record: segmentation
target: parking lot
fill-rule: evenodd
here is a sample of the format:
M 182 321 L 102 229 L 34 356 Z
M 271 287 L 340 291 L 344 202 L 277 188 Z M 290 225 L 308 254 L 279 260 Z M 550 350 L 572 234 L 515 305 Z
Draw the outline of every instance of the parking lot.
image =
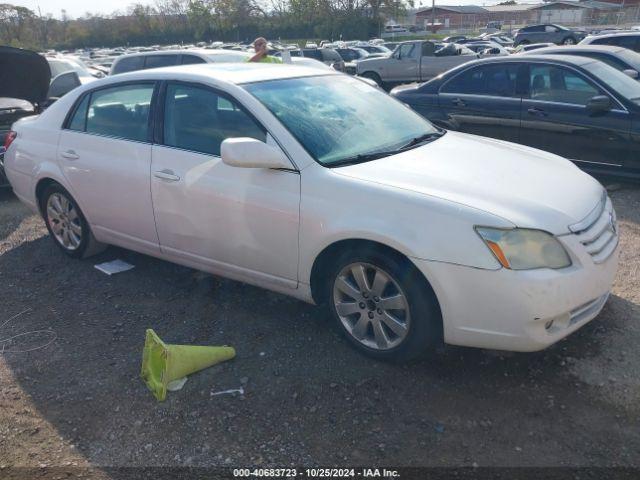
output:
M 640 188 L 619 183 L 609 190 L 620 220 L 621 260 L 613 294 L 599 317 L 574 335 L 543 352 L 518 355 L 449 346 L 423 362 L 401 366 L 375 362 L 357 353 L 339 336 L 322 310 L 283 296 L 112 247 L 98 257 L 80 261 L 67 259 L 48 237 L 42 220 L 25 209 L 9 191 L 0 192 L 0 279 L 1 291 L 0 339 L 25 332 L 52 329 L 56 339 L 47 346 L 27 353 L 6 352 L 0 356 L 0 466 L 195 466 L 378 465 L 417 466 L 638 466 L 640 370 L 640 281 Z M 144 331 L 151 326 L 168 343 L 235 346 L 237 358 L 191 376 L 182 391 L 170 393 L 165 403 L 157 403 L 139 377 Z M 92 267 L 98 262 L 120 258 L 135 265 L 135 270 L 109 277 Z M 41 346 L 52 337 L 34 333 L 11 345 L 14 350 Z M 244 394 L 210 395 L 219 391 L 243 387 Z

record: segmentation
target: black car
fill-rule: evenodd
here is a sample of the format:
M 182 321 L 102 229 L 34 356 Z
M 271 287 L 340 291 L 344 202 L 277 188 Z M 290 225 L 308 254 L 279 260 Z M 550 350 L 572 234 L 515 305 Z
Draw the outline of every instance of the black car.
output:
M 35 52 L 0 45 L 0 187 L 8 184 L 4 175 L 3 166 L 3 157 L 2 153 L 4 146 L 10 139 L 5 138 L 10 130 L 13 123 L 21 118 L 39 113 L 44 106 L 47 96 L 50 84 L 51 73 L 49 65 L 45 57 Z
M 559 55 L 532 55 L 490 58 L 466 63 L 422 85 L 398 87 L 390 93 L 417 111 L 435 124 L 445 128 L 522 144 L 557 154 L 576 162 L 583 169 L 596 172 L 640 178 L 640 84 L 623 73 L 602 62 L 588 58 Z

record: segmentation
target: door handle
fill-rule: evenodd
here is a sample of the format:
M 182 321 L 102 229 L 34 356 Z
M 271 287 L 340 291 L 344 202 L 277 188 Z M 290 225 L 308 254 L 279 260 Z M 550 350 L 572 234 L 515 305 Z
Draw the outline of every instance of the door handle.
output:
M 172 182 L 180 181 L 180 177 L 173 172 L 172 170 L 165 169 L 160 171 L 155 171 L 154 176 L 160 179 Z
M 535 107 L 532 107 L 527 110 L 527 111 L 530 115 L 534 115 L 538 116 L 545 117 L 548 115 L 545 111 Z
M 451 103 L 456 106 L 462 107 L 466 106 L 466 102 L 459 98 L 455 98 L 457 99 L 453 99 Z
M 80 158 L 78 154 L 73 150 L 70 149 L 62 153 L 61 152 L 61 157 L 62 157 L 69 160 L 76 160 Z

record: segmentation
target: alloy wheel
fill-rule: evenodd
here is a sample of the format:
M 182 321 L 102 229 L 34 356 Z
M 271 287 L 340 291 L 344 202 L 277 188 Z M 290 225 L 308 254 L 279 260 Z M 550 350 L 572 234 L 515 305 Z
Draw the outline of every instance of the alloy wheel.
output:
M 408 299 L 398 282 L 388 273 L 375 265 L 359 262 L 350 264 L 343 268 L 334 280 L 333 295 L 334 307 L 341 322 L 347 332 L 356 340 L 367 347 L 377 350 L 388 350 L 398 346 L 408 335 L 410 323 L 410 312 Z
M 80 246 L 83 235 L 83 231 L 80 217 L 72 202 L 62 193 L 54 193 L 48 197 L 46 208 L 47 210 L 47 221 L 56 240 L 63 248 L 69 251 L 76 251 Z

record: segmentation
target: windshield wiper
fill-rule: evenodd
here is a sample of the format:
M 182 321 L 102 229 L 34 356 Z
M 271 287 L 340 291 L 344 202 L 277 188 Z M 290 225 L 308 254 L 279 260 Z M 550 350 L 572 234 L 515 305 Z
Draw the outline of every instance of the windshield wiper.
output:
M 440 137 L 444 134 L 444 131 L 438 131 L 436 132 L 430 132 L 414 138 L 408 143 L 397 150 L 399 151 L 403 151 L 422 144 L 428 141 L 433 140 Z
M 396 150 L 392 150 L 388 151 L 384 151 L 365 154 L 360 154 L 353 157 L 349 157 L 338 161 L 332 162 L 327 166 L 331 167 L 352 165 L 364 162 L 381 158 L 392 155 L 398 151 Z
M 365 154 L 361 154 L 333 162 L 326 166 L 333 167 L 344 166 L 356 164 L 378 159 L 396 154 L 410 149 L 432 140 L 436 139 L 444 135 L 445 131 L 443 129 L 442 131 L 430 132 L 414 138 L 408 143 L 400 147 L 384 151 L 373 152 Z

